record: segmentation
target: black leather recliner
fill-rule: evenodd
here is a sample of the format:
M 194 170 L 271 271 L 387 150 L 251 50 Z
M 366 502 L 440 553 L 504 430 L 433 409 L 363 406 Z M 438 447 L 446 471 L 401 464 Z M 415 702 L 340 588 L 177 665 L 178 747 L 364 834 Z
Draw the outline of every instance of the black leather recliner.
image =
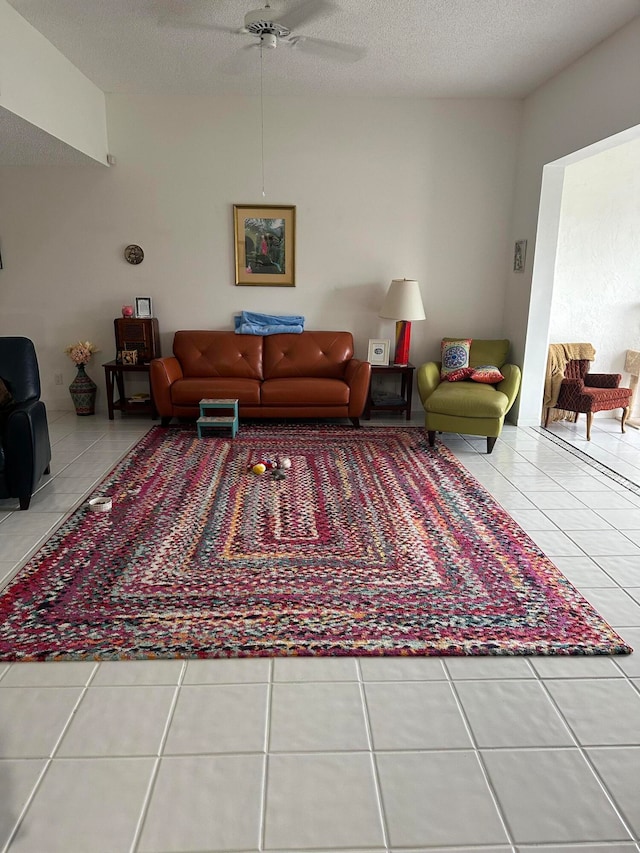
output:
M 41 390 L 38 364 L 34 345 L 30 339 L 23 337 L 0 337 L 0 376 L 14 400 L 0 411 L 0 498 L 18 498 L 21 510 L 28 509 L 32 495 L 43 475 L 50 472 L 51 451 L 45 405 L 40 399 Z

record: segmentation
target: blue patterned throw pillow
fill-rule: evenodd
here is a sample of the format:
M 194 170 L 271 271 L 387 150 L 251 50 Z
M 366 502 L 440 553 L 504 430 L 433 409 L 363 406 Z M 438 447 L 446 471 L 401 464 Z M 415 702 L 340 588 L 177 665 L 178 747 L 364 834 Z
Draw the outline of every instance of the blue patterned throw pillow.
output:
M 441 379 L 446 379 L 451 372 L 457 371 L 463 368 L 469 367 L 469 356 L 472 339 L 460 339 L 458 340 L 443 340 L 441 344 Z

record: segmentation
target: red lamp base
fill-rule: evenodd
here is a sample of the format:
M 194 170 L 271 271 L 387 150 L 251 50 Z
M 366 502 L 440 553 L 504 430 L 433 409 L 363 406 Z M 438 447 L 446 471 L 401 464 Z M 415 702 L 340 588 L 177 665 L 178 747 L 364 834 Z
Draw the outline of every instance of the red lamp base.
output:
M 396 336 L 394 362 L 395 365 L 406 366 L 409 362 L 410 337 L 411 333 L 411 321 L 400 320 L 396 322 Z

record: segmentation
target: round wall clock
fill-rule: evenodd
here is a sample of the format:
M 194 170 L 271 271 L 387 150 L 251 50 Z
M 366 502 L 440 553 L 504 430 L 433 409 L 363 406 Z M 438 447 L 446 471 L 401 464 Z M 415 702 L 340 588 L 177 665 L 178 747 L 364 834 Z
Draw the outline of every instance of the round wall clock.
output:
M 144 260 L 144 253 L 141 247 L 132 243 L 126 247 L 124 251 L 124 256 L 127 262 L 134 265 L 139 264 Z

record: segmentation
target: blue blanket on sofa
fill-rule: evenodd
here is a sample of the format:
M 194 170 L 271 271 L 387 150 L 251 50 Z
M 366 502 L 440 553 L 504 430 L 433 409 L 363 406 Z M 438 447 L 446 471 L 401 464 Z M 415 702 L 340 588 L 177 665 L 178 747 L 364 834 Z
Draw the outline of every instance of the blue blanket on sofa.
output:
M 254 312 L 242 311 L 240 315 L 234 316 L 235 334 L 269 335 L 283 333 L 298 334 L 302 333 L 305 319 L 303 316 L 289 315 L 273 315 Z

